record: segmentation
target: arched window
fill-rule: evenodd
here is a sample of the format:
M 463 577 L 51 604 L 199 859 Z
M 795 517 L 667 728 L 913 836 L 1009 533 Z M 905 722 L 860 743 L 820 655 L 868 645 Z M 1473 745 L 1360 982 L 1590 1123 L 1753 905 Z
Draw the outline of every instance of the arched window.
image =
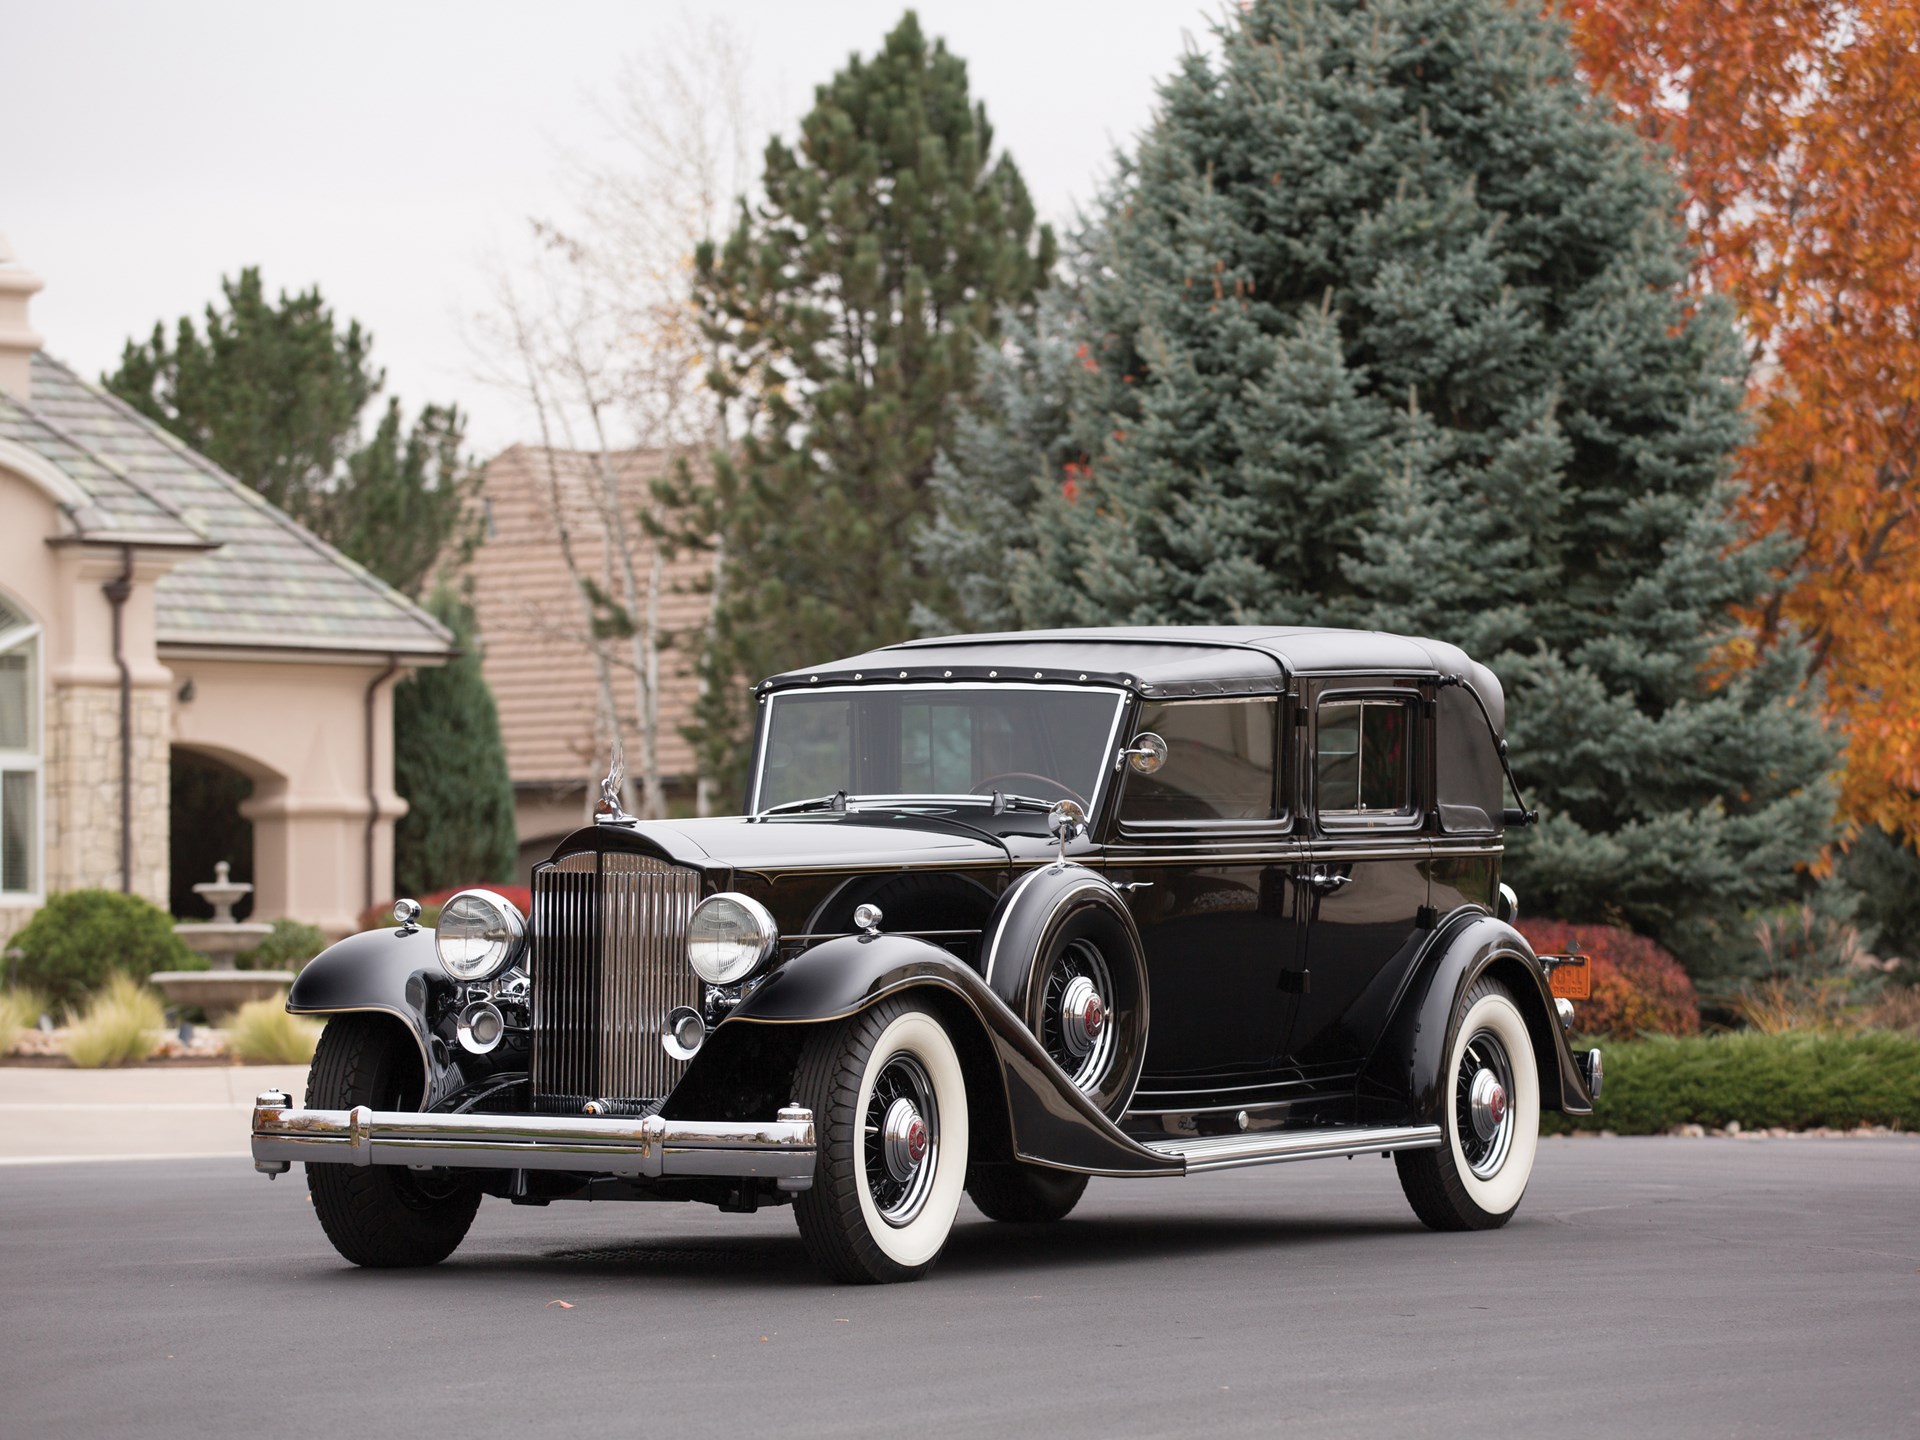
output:
M 34 895 L 40 890 L 41 811 L 42 791 L 41 741 L 40 628 L 21 610 L 0 596 L 0 896 Z

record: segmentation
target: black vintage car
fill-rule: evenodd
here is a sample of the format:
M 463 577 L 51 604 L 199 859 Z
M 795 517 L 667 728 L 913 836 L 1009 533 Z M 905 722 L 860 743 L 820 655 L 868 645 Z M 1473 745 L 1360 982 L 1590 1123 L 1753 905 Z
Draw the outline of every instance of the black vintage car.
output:
M 1089 630 L 922 639 L 761 683 L 748 815 L 640 824 L 623 814 L 610 784 L 597 823 L 568 837 L 535 873 L 530 920 L 498 894 L 463 891 L 426 931 L 407 901 L 395 927 L 343 940 L 301 972 L 288 1008 L 329 1017 L 301 1109 L 285 1093 L 262 1094 L 252 1118 L 255 1165 L 271 1175 L 303 1161 L 320 1224 L 345 1258 L 372 1267 L 436 1263 L 458 1247 L 484 1195 L 533 1206 L 566 1199 L 690 1199 L 737 1211 L 792 1204 L 807 1253 L 838 1281 L 903 1280 L 923 1275 L 946 1243 L 964 1189 L 989 1218 L 1040 1223 L 1066 1217 L 1093 1176 L 1161 1177 L 1307 1158 L 1391 1153 L 1414 1213 L 1434 1229 L 1495 1228 L 1515 1213 L 1532 1169 L 1541 1109 L 1588 1112 L 1601 1083 L 1600 1052 L 1571 1052 L 1565 1037 L 1584 962 L 1537 957 L 1517 930 L 1500 871 L 1504 828 L 1527 817 L 1506 805 L 1502 691 L 1493 675 L 1452 645 L 1379 633 L 1246 627 Z

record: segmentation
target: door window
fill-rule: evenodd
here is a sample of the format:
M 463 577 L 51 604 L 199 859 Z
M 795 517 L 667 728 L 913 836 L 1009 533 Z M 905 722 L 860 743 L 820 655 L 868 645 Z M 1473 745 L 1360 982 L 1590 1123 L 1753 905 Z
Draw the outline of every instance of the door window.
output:
M 1331 701 L 1320 706 L 1316 749 L 1316 797 L 1321 815 L 1388 816 L 1410 814 L 1412 809 L 1411 762 L 1412 707 L 1408 701 L 1376 699 Z
M 1124 822 L 1148 825 L 1233 820 L 1267 820 L 1274 817 L 1278 704 L 1273 698 L 1251 700 L 1178 702 L 1144 705 L 1137 730 L 1158 733 L 1168 744 L 1167 762 L 1151 776 L 1128 772 L 1120 814 Z

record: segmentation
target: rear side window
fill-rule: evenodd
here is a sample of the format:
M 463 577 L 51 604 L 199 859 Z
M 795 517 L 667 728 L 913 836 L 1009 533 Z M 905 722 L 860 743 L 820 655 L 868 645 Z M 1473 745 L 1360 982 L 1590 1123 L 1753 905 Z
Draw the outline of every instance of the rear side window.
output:
M 1411 812 L 1411 703 L 1403 701 L 1367 699 L 1324 702 L 1319 711 L 1316 760 L 1316 804 L 1321 815 L 1403 815 Z
M 1270 698 L 1257 700 L 1181 702 L 1144 706 L 1137 729 L 1159 734 L 1168 744 L 1167 763 L 1153 776 L 1127 772 L 1120 814 L 1123 821 L 1146 824 L 1231 820 L 1267 820 L 1275 815 L 1275 763 L 1278 704 Z

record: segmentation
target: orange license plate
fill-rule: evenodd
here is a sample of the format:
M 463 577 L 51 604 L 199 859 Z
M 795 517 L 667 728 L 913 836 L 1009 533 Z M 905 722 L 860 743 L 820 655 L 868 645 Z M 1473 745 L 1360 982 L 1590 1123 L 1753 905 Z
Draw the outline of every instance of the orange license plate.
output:
M 1591 969 L 1586 957 L 1577 957 L 1563 960 L 1552 968 L 1549 977 L 1551 995 L 1569 1000 L 1588 1000 L 1591 995 Z

